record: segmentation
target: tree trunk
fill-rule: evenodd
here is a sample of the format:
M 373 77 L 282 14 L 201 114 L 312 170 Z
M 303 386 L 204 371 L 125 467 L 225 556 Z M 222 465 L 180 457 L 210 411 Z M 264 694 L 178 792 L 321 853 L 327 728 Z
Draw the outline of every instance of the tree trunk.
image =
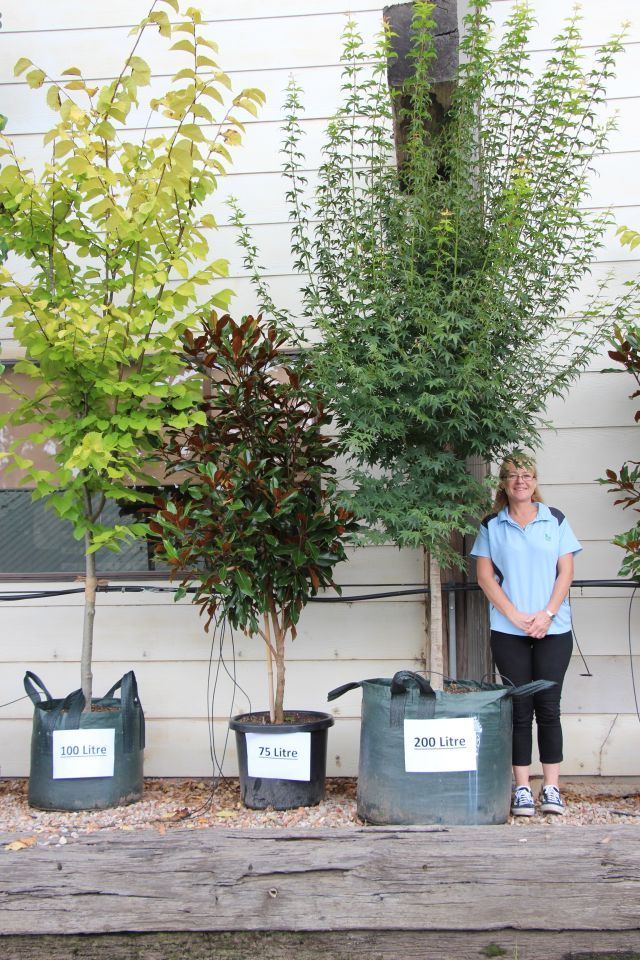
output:
M 85 597 L 83 631 L 81 658 L 81 685 L 85 700 L 84 712 L 91 712 L 92 692 L 92 661 L 93 639 L 97 585 L 95 555 L 90 549 L 93 543 L 91 531 L 87 530 L 84 537 L 85 549 Z M 85 486 L 84 490 L 85 508 L 85 515 L 89 523 L 92 519 L 92 505 L 90 492 Z
M 269 615 L 266 612 L 263 616 L 264 630 L 264 635 L 266 647 L 267 680 L 268 684 L 269 713 L 271 722 L 275 724 L 275 707 L 274 690 L 273 667 L 273 658 L 271 640 L 271 635 Z
M 279 620 L 275 609 L 272 605 L 271 614 L 276 655 L 275 657 L 276 673 L 275 712 L 275 723 L 284 723 L 284 701 L 285 679 L 285 632 Z
M 89 712 L 91 708 L 92 694 L 92 660 L 93 638 L 97 584 L 95 558 L 95 554 L 86 552 L 85 557 L 85 597 L 83 635 L 81 658 L 81 684 L 83 693 L 85 697 L 85 712 Z M 92 542 L 91 535 L 88 531 L 85 535 L 85 546 L 87 552 Z
M 443 689 L 444 673 L 442 606 L 441 571 L 439 565 L 431 552 L 429 558 L 430 608 L 430 654 L 429 663 L 430 681 L 434 689 Z

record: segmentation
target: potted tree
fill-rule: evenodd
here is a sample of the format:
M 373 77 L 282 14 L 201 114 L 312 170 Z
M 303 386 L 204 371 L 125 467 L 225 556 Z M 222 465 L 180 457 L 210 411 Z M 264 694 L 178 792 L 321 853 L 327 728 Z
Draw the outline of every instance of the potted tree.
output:
M 234 116 L 237 108 L 255 113 L 264 96 L 254 89 L 230 98 L 223 119 L 217 125 L 208 104 L 222 102 L 230 81 L 210 57 L 215 44 L 202 33 L 200 13 L 192 8 L 180 15 L 177 0 L 165 0 L 176 15 L 173 24 L 156 3 L 135 31 L 133 44 L 116 79 L 99 88 L 86 81 L 77 67 L 68 67 L 59 83 L 25 57 L 14 68 L 34 90 L 46 86 L 46 99 L 57 120 L 43 140 L 51 152 L 39 174 L 19 159 L 9 138 L 0 140 L 0 230 L 14 258 L 1 268 L 2 296 L 12 335 L 22 355 L 1 385 L 13 402 L 1 425 L 17 432 L 2 456 L 64 520 L 72 524 L 75 538 L 85 541 L 85 597 L 80 689 L 61 701 L 54 701 L 38 679 L 28 674 L 25 683 L 36 705 L 29 801 L 38 806 L 62 809 L 106 806 L 141 796 L 144 723 L 133 676 L 128 674 L 119 706 L 110 699 L 92 710 L 92 650 L 97 584 L 95 552 L 104 547 L 115 551 L 122 541 L 145 534 L 144 523 L 110 523 L 104 512 L 109 501 L 142 504 L 150 498 L 137 485 L 156 484 L 151 472 L 162 430 L 187 423 L 187 410 L 200 395 L 195 381 L 182 377 L 182 362 L 174 348 L 197 310 L 228 302 L 228 293 L 212 294 L 210 282 L 226 273 L 226 263 L 211 258 L 209 232 L 216 224 L 206 205 L 230 159 L 229 146 L 241 140 L 242 123 Z M 164 94 L 149 100 L 150 119 L 144 132 L 135 128 L 132 109 L 142 107 L 140 90 L 150 84 L 151 68 L 136 52 L 145 31 L 158 30 L 180 67 Z M 113 726 L 116 712 L 125 728 L 116 736 L 110 776 L 103 765 L 96 777 L 86 772 L 95 767 L 68 764 L 57 774 L 53 763 L 85 750 L 78 731 Z M 51 455 L 47 469 L 29 459 L 24 445 L 41 447 Z M 60 729 L 77 731 L 73 744 L 59 736 L 54 755 L 53 742 Z M 191 418 L 206 423 L 205 413 L 196 410 Z M 92 740 L 88 749 L 102 751 Z M 120 756 L 120 745 L 132 762 Z
M 435 685 L 442 685 L 443 668 L 441 570 L 464 564 L 458 545 L 490 503 L 487 482 L 470 471 L 470 461 L 489 464 L 516 447 L 538 447 L 548 399 L 566 392 L 605 339 L 613 317 L 636 306 L 638 286 L 636 280 L 619 294 L 607 292 L 607 278 L 576 306 L 572 299 L 586 276 L 612 220 L 609 211 L 588 212 L 589 174 L 606 146 L 612 123 L 598 114 L 622 47 L 619 35 L 596 49 L 592 66 L 581 60 L 579 13 L 566 20 L 548 63 L 535 73 L 529 41 L 535 15 L 527 5 L 514 5 L 498 43 L 493 43 L 489 0 L 474 0 L 465 18 L 460 63 L 449 86 L 444 123 L 434 124 L 434 104 L 437 99 L 434 3 L 414 3 L 408 78 L 401 91 L 390 90 L 386 81 L 393 36 L 384 32 L 374 56 L 367 51 L 354 23 L 345 30 L 342 103 L 328 127 L 318 182 L 312 197 L 306 187 L 301 141 L 299 90 L 290 89 L 284 172 L 290 183 L 290 210 L 307 323 L 319 329 L 323 346 L 314 353 L 316 378 L 333 410 L 350 470 L 356 513 L 367 522 L 370 537 L 424 550 L 429 556 L 430 641 L 425 660 Z M 394 128 L 403 131 L 398 167 L 387 161 L 396 151 Z
M 632 320 L 632 312 L 623 319 L 624 326 L 615 324 L 611 341 L 613 349 L 608 352 L 609 357 L 624 369 L 615 372 L 625 372 L 632 376 L 635 382 L 635 388 L 629 398 L 637 400 L 640 395 L 640 325 Z M 605 477 L 599 479 L 599 483 L 609 486 L 609 492 L 619 495 L 614 504 L 621 505 L 623 510 L 631 509 L 634 514 L 640 513 L 640 461 L 628 460 L 617 470 L 607 468 Z M 630 529 L 615 536 L 612 542 L 623 549 L 625 555 L 619 571 L 619 576 L 632 578 L 637 581 L 640 577 L 640 522 L 636 522 Z M 622 225 L 617 231 L 622 245 L 629 245 L 632 250 L 640 245 L 640 232 Z M 634 419 L 636 423 L 640 422 L 640 410 L 637 410 Z
M 338 444 L 324 432 L 330 419 L 320 393 L 312 383 L 308 359 L 283 360 L 287 332 L 259 317 L 246 316 L 239 322 L 213 313 L 198 335 L 185 333 L 184 352 L 190 369 L 210 376 L 198 419 L 184 427 L 169 426 L 162 448 L 168 474 L 177 473 L 185 479 L 172 491 L 164 487 L 158 515 L 149 526 L 163 539 L 158 549 L 183 579 L 176 596 L 180 599 L 190 587 L 208 622 L 226 620 L 230 626 L 261 637 L 265 645 L 270 710 L 232 718 L 238 746 L 242 799 L 248 807 L 283 809 L 320 802 L 324 793 L 327 730 L 334 720 L 324 713 L 284 710 L 286 651 L 306 602 L 324 587 L 333 586 L 333 566 L 345 557 L 345 545 L 357 528 L 353 516 L 338 504 L 332 460 Z

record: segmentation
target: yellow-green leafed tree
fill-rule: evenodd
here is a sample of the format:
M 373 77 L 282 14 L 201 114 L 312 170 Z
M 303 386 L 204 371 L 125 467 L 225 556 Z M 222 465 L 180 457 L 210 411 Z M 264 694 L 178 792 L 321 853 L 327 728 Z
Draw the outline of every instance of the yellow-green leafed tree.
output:
M 227 273 L 227 262 L 212 255 L 211 234 L 216 225 L 209 200 L 231 161 L 231 148 L 242 140 L 241 110 L 255 115 L 264 98 L 260 90 L 248 89 L 234 96 L 229 78 L 217 67 L 215 43 L 206 36 L 199 10 L 180 11 L 177 0 L 160 0 L 137 27 L 118 76 L 101 87 L 91 84 L 77 67 L 67 68 L 56 81 L 25 56 L 14 69 L 34 90 L 43 91 L 56 119 L 44 138 L 42 172 L 35 172 L 19 159 L 10 138 L 0 136 L 0 229 L 11 254 L 0 270 L 1 296 L 13 335 L 25 355 L 14 368 L 34 383 L 23 393 L 6 378 L 2 389 L 13 394 L 12 410 L 2 418 L 2 426 L 28 427 L 28 443 L 55 451 L 50 469 L 35 466 L 18 440 L 1 455 L 33 485 L 35 497 L 46 498 L 59 516 L 71 522 L 76 538 L 85 542 L 86 596 L 80 679 L 88 710 L 92 695 L 92 647 L 96 586 L 95 551 L 102 546 L 115 550 L 122 541 L 146 532 L 144 523 L 108 525 L 103 512 L 108 500 L 145 501 L 134 485 L 152 483 L 150 468 L 164 427 L 176 429 L 205 415 L 191 410 L 200 393 L 198 381 L 183 378 L 177 347 L 185 330 L 216 306 L 226 307 L 230 292 L 212 293 L 212 282 Z M 163 94 L 151 97 L 152 66 L 138 55 L 141 40 L 148 31 L 158 32 L 176 60 L 176 71 Z M 150 114 L 144 131 L 132 112 L 145 115 Z

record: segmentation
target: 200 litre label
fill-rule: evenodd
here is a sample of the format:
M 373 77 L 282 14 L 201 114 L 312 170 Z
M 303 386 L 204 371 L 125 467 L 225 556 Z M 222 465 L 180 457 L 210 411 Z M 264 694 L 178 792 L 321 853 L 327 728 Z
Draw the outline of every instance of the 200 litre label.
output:
M 477 769 L 477 741 L 478 725 L 477 718 L 463 718 L 423 720 L 404 720 L 404 738 L 405 768 L 406 772 L 439 772 L 472 771 Z

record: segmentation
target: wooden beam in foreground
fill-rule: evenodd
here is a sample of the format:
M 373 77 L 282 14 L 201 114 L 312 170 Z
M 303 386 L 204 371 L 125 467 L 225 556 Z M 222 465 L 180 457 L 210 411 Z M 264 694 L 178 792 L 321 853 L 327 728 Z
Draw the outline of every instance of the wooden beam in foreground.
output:
M 472 827 L 364 828 L 324 831 L 181 829 L 161 835 L 153 831 L 89 834 L 63 847 L 34 846 L 14 853 L 3 848 L 14 837 L 0 836 L 0 958 L 72 957 L 68 935 L 82 935 L 83 956 L 92 957 L 101 943 L 110 960 L 129 955 L 119 948 L 124 933 L 149 935 L 134 937 L 139 958 L 158 956 L 158 944 L 177 938 L 187 944 L 181 956 L 235 958 L 264 955 L 275 960 L 359 957 L 386 958 L 507 956 L 521 960 L 550 960 L 597 951 L 640 951 L 640 829 L 630 825 L 576 826 L 560 825 L 546 828 Z

